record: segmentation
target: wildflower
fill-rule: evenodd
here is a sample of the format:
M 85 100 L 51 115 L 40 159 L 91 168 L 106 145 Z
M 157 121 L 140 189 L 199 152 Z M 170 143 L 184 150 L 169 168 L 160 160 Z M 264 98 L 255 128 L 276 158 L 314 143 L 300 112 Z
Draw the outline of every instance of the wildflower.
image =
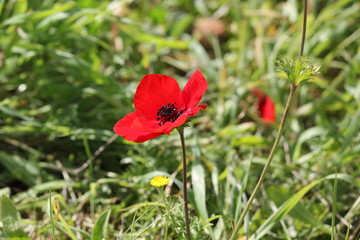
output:
M 169 178 L 165 176 L 157 176 L 153 178 L 150 181 L 150 185 L 154 186 L 155 187 L 161 187 L 166 185 L 170 182 L 170 178 Z
M 130 141 L 137 142 L 143 142 L 157 137 L 163 134 L 169 135 L 173 129 L 178 127 L 187 122 L 188 118 L 196 115 L 199 110 L 203 110 L 208 106 L 204 105 L 197 105 L 200 101 L 207 88 L 207 83 L 201 72 L 197 70 L 191 77 L 182 92 L 176 80 L 166 75 L 156 74 L 151 74 L 144 76 L 137 88 L 134 98 L 135 111 L 127 115 L 116 123 L 113 130 L 119 135 Z
M 254 95 L 258 98 L 258 109 L 260 116 L 263 121 L 264 122 L 268 123 L 272 123 L 275 122 L 276 118 L 275 113 L 275 105 L 272 99 L 266 95 L 260 90 L 256 88 L 255 88 L 251 90 Z

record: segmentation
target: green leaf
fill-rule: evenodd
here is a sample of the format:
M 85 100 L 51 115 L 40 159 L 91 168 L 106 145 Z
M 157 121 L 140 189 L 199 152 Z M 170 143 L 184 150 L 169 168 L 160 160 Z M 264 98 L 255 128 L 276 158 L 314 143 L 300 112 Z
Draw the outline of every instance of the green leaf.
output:
M 332 231 L 331 232 L 331 238 L 332 240 L 336 238 L 336 215 L 337 193 L 338 180 L 337 177 L 337 167 L 336 169 L 334 182 L 333 189 L 333 194 L 332 211 L 332 222 L 331 227 Z
M 15 12 L 18 14 L 25 13 L 28 7 L 28 1 L 26 0 L 17 0 L 15 3 Z
M 348 212 L 347 213 L 344 218 L 347 219 L 351 219 L 352 216 L 355 216 L 360 213 L 360 196 L 359 196 L 350 208 Z
M 29 186 L 31 186 L 35 185 L 36 181 L 36 179 L 39 173 L 39 169 L 34 166 L 30 162 L 26 161 L 18 156 L 14 155 L 9 155 L 4 152 L 0 152 L 0 165 L 2 165 L 16 178 Z
M 234 136 L 238 137 L 239 135 L 239 134 L 248 132 L 256 130 L 256 124 L 252 122 L 246 122 L 233 126 L 229 126 L 222 129 L 217 133 L 220 136 Z
M 5 187 L 5 188 L 0 189 L 0 196 L 3 195 L 10 196 L 10 188 L 9 187 Z
M 301 154 L 302 147 L 303 143 L 315 137 L 325 135 L 326 133 L 326 131 L 321 127 L 312 127 L 302 132 L 296 144 L 293 155 L 293 159 L 296 161 L 300 158 Z
M 100 240 L 105 239 L 104 236 L 105 235 L 108 224 L 109 219 L 111 212 L 111 210 L 107 210 L 100 215 L 95 224 L 94 227 L 91 238 L 91 240 Z
M 317 68 L 309 64 L 309 62 L 307 58 L 301 57 L 294 60 L 278 55 L 275 61 L 275 68 L 277 71 L 285 73 L 287 77 L 291 84 L 296 86 L 303 82 L 314 79 L 315 77 L 318 73 L 319 68 Z
M 264 138 L 259 136 L 250 135 L 246 135 L 239 138 L 233 140 L 232 143 L 233 146 L 262 146 L 265 142 Z
M 192 168 L 192 182 L 194 194 L 194 200 L 200 216 L 204 219 L 208 219 L 208 215 L 206 207 L 206 198 L 205 177 L 205 172 L 203 167 L 200 163 L 196 163 Z
M 321 221 L 320 221 L 309 211 L 299 202 L 295 205 L 295 206 L 289 213 L 290 216 L 299 220 L 305 223 L 307 223 L 320 228 L 328 232 L 329 229 L 328 226 L 323 225 Z M 266 190 L 266 191 L 269 196 L 270 199 L 274 201 L 277 206 L 279 206 L 292 196 L 290 189 L 283 186 L 278 187 L 272 186 Z
M 37 20 L 42 19 L 46 17 L 54 14 L 60 12 L 64 12 L 74 8 L 76 6 L 76 2 L 70 1 L 66 3 L 61 5 L 60 4 L 56 4 L 54 8 L 47 10 L 39 11 L 34 13 L 31 17 L 31 19 Z
M 214 238 L 215 240 L 219 240 L 224 231 L 225 225 L 223 218 L 221 216 L 218 221 L 214 229 Z
M 31 14 L 29 13 L 25 13 L 23 14 L 19 14 L 15 15 L 3 22 L 3 25 L 13 25 L 20 24 L 24 22 L 28 21 L 28 20 L 31 16 Z
M 271 215 L 256 231 L 250 239 L 252 240 L 256 240 L 260 239 L 268 233 L 272 228 L 275 225 L 293 209 L 307 192 L 320 183 L 326 180 L 328 180 L 336 178 L 348 181 L 350 180 L 346 174 L 340 174 L 338 175 L 332 174 L 311 183 L 307 185 L 300 190 L 279 207 L 278 210 Z
M 27 116 L 22 114 L 19 112 L 4 106 L 0 106 L 0 111 L 2 111 L 2 112 L 11 116 L 17 117 L 23 119 L 21 120 L 29 121 L 33 121 L 33 119 Z
M 171 29 L 171 31 L 170 35 L 174 37 L 178 37 L 186 31 L 186 30 L 190 25 L 193 22 L 194 18 L 192 15 L 188 14 L 184 16 L 176 22 L 175 23 Z
M 219 176 L 218 169 L 216 165 L 214 165 L 212 166 L 211 177 L 212 183 L 214 191 L 214 192 L 218 197 L 219 193 Z
M 56 5 L 56 7 L 52 9 L 40 11 L 33 13 L 20 13 L 16 15 L 15 15 L 3 22 L 3 25 L 10 25 L 21 24 L 30 20 L 38 20 L 62 11 L 67 11 L 71 9 L 76 6 L 76 2 L 68 2 L 68 3 L 61 5 Z M 28 7 L 26 6 L 21 6 L 21 8 Z
M 0 204 L 0 220 L 3 224 L 3 231 L 5 235 L 9 238 L 14 239 L 29 239 L 26 235 L 21 226 L 21 220 L 20 215 L 15 206 L 11 201 L 6 195 L 2 195 L 1 201 Z
M 159 49 L 167 47 L 169 48 L 178 49 L 187 49 L 189 46 L 189 42 L 180 40 L 176 40 L 174 39 L 161 37 L 149 34 L 143 33 L 135 35 L 138 41 L 152 43 L 156 44 Z

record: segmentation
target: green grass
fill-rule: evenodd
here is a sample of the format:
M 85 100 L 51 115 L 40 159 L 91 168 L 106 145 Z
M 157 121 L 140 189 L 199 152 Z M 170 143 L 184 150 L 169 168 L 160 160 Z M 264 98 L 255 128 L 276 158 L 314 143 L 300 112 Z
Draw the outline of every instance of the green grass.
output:
M 275 101 L 278 123 L 287 98 L 289 87 L 287 80 L 273 68 L 277 54 L 291 58 L 298 57 L 301 42 L 302 4 L 298 1 L 236 1 L 174 1 L 105 1 L 83 0 L 76 1 L 0 0 L 0 180 L 1 210 L 8 206 L 10 211 L 0 210 L 0 238 L 13 234 L 5 223 L 10 219 L 20 224 L 18 232 L 32 239 L 51 239 L 55 228 L 56 239 L 101 239 L 133 239 L 140 234 L 143 239 L 163 239 L 166 218 L 159 193 L 147 182 L 156 175 L 174 176 L 175 180 L 170 190 L 172 207 L 170 211 L 169 239 L 184 239 L 182 199 L 177 197 L 181 184 L 181 156 L 180 141 L 176 133 L 139 144 L 128 142 L 120 137 L 114 141 L 112 128 L 116 121 L 133 110 L 133 94 L 142 76 L 149 73 L 166 74 L 176 78 L 183 87 L 194 69 L 202 71 L 210 85 L 202 101 L 210 106 L 190 122 L 191 127 L 185 129 L 189 164 L 188 179 L 190 183 L 189 198 L 194 239 L 229 239 L 234 224 L 257 181 L 276 135 L 278 124 L 268 125 L 261 123 L 256 111 L 256 100 L 249 90 L 257 86 Z M 312 64 L 320 68 L 320 76 L 299 88 L 284 133 L 270 169 L 240 232 L 252 239 L 338 239 L 357 240 L 360 235 L 360 167 L 360 31 L 358 27 L 360 4 L 350 0 L 310 1 L 307 34 L 304 54 Z M 221 36 L 199 33 L 199 21 L 209 17 L 220 19 L 225 25 L 225 33 Z M 49 206 L 59 201 L 60 211 L 58 215 Z M 93 159 L 93 154 L 104 144 L 105 149 Z M 89 158 L 88 167 L 79 169 Z

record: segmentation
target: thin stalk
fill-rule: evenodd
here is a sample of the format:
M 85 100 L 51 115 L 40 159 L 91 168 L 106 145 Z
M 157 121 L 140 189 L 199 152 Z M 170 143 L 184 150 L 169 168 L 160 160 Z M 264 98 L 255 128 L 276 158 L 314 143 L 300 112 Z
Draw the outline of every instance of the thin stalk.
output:
M 240 217 L 238 221 L 230 238 L 230 240 L 235 240 L 236 236 L 247 213 L 261 185 L 265 175 L 273 159 L 276 149 L 278 145 L 284 129 L 285 124 L 289 111 L 289 109 L 292 104 L 297 86 L 292 84 L 290 88 L 290 92 L 284 111 L 279 128 L 277 135 L 270 153 L 262 172 L 258 181 Z M 302 36 L 299 56 L 302 57 L 304 49 L 306 35 L 307 15 L 307 0 L 304 0 L 303 23 L 302 32 Z
M 50 212 L 50 216 L 52 228 L 52 236 L 54 240 L 56 240 L 55 230 L 55 226 L 53 218 L 53 214 L 52 210 L 53 212 L 52 203 L 52 196 L 50 188 L 49 191 L 49 202 Z
M 183 188 L 184 202 L 184 213 L 185 217 L 186 231 L 188 239 L 191 239 L 190 228 L 189 215 L 188 210 L 188 206 L 187 187 L 187 180 L 186 173 L 187 175 L 186 164 L 186 149 L 185 145 L 184 132 L 182 128 L 178 128 L 179 135 L 180 135 L 182 150 L 182 161 L 183 165 L 182 172 Z
M 336 234 L 336 212 L 337 194 L 337 167 L 335 170 L 335 176 L 333 188 L 333 195 L 332 212 L 332 229 L 331 240 L 337 239 Z
M 167 240 L 168 228 L 169 218 L 170 210 L 168 202 L 166 201 L 166 197 L 165 192 L 163 188 L 160 190 L 158 187 L 157 189 L 158 191 L 162 199 L 162 200 L 164 203 L 166 210 L 166 214 L 165 212 L 166 218 L 165 231 L 164 240 Z
M 89 173 L 90 191 L 90 214 L 93 218 L 95 210 L 95 198 L 96 190 L 95 192 L 96 186 L 96 185 L 97 184 L 93 183 L 93 175 L 94 171 L 93 170 L 94 168 L 93 163 L 95 159 L 92 159 L 91 158 L 91 151 L 89 146 L 88 141 L 86 137 L 83 137 L 83 142 L 85 150 L 86 156 L 87 154 L 87 159 L 91 159 L 90 161 L 89 166 Z
M 284 111 L 279 128 L 278 132 L 273 145 L 270 153 L 265 165 L 258 181 L 243 211 L 242 212 L 238 221 L 230 238 L 230 240 L 235 240 L 236 238 L 237 232 L 238 232 L 247 213 L 254 199 L 256 194 L 260 188 L 266 173 L 273 159 L 276 150 L 283 132 L 285 124 L 289 111 L 289 110 L 294 98 L 296 89 L 298 87 L 295 85 L 291 85 L 290 92 Z
M 304 6 L 303 15 L 303 19 L 302 36 L 301 42 L 300 57 L 304 56 L 303 55 L 304 48 L 305 42 L 306 33 L 307 17 L 307 0 L 304 0 Z

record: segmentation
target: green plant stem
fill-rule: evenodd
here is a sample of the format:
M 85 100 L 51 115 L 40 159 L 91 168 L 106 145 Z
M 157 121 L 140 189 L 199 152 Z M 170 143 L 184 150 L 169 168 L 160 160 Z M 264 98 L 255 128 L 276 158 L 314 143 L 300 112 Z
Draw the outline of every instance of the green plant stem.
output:
M 52 203 L 52 198 L 51 200 L 52 196 L 50 188 L 49 191 L 49 200 L 50 216 L 52 228 L 52 236 L 54 240 L 56 240 L 55 230 L 55 226 L 53 218 L 53 214 L 52 210 L 53 212 Z
M 165 193 L 164 188 L 160 189 L 161 188 L 157 188 L 160 195 L 164 203 L 166 210 L 166 214 L 165 212 L 166 218 L 165 231 L 164 240 L 167 240 L 168 228 L 169 218 L 170 210 L 168 202 L 166 201 L 166 197 Z
M 237 222 L 233 232 L 230 238 L 230 240 L 235 240 L 237 234 L 246 215 L 252 203 L 255 198 L 256 194 L 260 188 L 261 185 L 264 179 L 266 173 L 273 159 L 276 150 L 281 138 L 289 111 L 289 110 L 294 98 L 296 89 L 298 87 L 295 85 L 291 85 L 290 92 L 284 111 L 279 128 L 278 132 L 273 145 L 270 153 L 267 160 L 262 172 L 256 185 L 247 203 L 242 212 L 238 221 Z
M 336 212 L 337 194 L 337 167 L 335 170 L 335 176 L 333 188 L 333 195 L 332 212 L 332 224 L 331 228 L 332 228 L 331 240 L 337 239 L 336 234 Z
M 303 55 L 305 42 L 306 33 L 307 17 L 307 0 L 304 0 L 304 6 L 303 15 L 303 19 L 302 36 L 301 42 L 300 57 L 304 56 Z
M 191 239 L 190 228 L 189 218 L 188 207 L 187 185 L 187 179 L 186 174 L 187 176 L 186 163 L 186 149 L 185 145 L 184 132 L 183 128 L 178 128 L 179 135 L 180 135 L 182 150 L 182 160 L 183 164 L 182 173 L 183 186 L 184 206 L 184 211 L 185 219 L 186 231 L 188 239 Z
M 278 145 L 283 132 L 287 117 L 294 98 L 297 85 L 291 84 L 289 97 L 288 98 L 283 114 L 277 135 L 268 158 L 259 179 L 242 213 L 238 221 L 237 222 L 233 232 L 229 240 L 235 240 L 236 236 L 247 213 L 261 185 L 265 175 L 273 159 L 276 149 Z M 303 23 L 302 32 L 302 36 L 300 50 L 300 57 L 302 57 L 304 49 L 306 35 L 307 15 L 307 0 L 304 0 Z
M 96 183 L 93 183 L 93 168 L 94 170 L 93 164 L 95 163 L 93 163 L 95 159 L 92 159 L 91 151 L 89 146 L 87 138 L 84 135 L 83 140 L 83 142 L 85 150 L 87 157 L 87 159 L 91 159 L 89 163 L 89 169 L 90 195 L 90 214 L 93 218 L 95 210 L 95 201 L 96 195 L 95 197 L 96 191 Z

